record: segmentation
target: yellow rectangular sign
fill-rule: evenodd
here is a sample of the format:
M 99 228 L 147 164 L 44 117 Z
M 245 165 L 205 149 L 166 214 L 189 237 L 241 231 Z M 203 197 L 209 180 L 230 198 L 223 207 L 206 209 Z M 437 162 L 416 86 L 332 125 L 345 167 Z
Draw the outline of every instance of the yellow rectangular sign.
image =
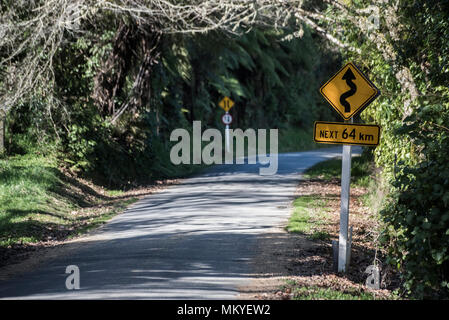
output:
M 315 122 L 314 129 L 314 141 L 318 143 L 335 144 L 360 145 L 371 146 L 376 146 L 379 144 L 380 136 L 380 126 L 376 125 L 356 124 L 332 122 Z

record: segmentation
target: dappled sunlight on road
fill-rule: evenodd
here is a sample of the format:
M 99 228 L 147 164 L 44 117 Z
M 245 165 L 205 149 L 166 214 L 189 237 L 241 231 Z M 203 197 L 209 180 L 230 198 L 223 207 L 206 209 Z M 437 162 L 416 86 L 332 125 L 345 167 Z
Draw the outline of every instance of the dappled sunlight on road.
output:
M 0 296 L 33 299 L 182 299 L 232 299 L 237 297 L 239 287 L 251 278 L 250 263 L 256 253 L 258 237 L 287 221 L 290 211 L 290 204 L 303 170 L 320 161 L 340 155 L 340 147 L 308 152 L 280 154 L 278 174 L 270 176 L 258 176 L 258 165 L 221 165 L 210 168 L 203 174 L 187 179 L 178 185 L 173 185 L 136 203 L 125 212 L 115 217 L 107 224 L 86 238 L 82 246 L 72 254 L 58 257 L 36 271 L 0 284 Z M 81 290 L 69 291 L 65 289 L 65 269 L 66 265 L 78 265 L 81 276 Z

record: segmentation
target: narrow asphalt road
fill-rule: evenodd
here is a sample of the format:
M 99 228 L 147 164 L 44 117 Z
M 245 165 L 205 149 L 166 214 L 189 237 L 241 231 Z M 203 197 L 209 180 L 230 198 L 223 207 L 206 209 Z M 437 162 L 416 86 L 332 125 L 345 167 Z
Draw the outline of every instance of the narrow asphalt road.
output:
M 259 165 L 222 165 L 213 167 L 201 175 L 184 180 L 181 184 L 171 186 L 162 192 L 151 195 L 135 204 L 122 214 L 115 217 L 73 252 L 50 260 L 33 271 L 0 283 L 0 297 L 18 299 L 236 299 L 239 287 L 251 278 L 249 262 L 253 256 L 258 235 L 286 221 L 290 213 L 290 204 L 303 171 L 316 163 L 340 155 L 341 147 L 306 152 L 279 154 L 279 170 L 275 176 L 259 176 Z M 80 271 L 80 290 L 67 290 L 65 286 L 66 277 L 65 270 L 67 265 L 77 265 Z

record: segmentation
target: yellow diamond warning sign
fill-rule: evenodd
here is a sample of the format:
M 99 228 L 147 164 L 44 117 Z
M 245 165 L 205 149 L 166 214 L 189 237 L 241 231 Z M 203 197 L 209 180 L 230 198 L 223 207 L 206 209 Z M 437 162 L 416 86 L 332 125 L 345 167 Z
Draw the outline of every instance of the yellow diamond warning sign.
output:
M 360 112 L 374 100 L 380 93 L 380 92 L 372 82 L 351 62 L 347 64 L 320 88 L 320 92 L 337 112 L 346 120 L 348 120 Z
M 355 124 L 331 122 L 315 122 L 314 129 L 314 140 L 319 143 L 334 144 L 357 145 L 372 146 L 376 146 L 379 144 L 380 134 L 380 127 L 377 125 Z
M 228 97 L 226 96 L 219 102 L 219 106 L 227 112 L 234 106 L 234 102 Z

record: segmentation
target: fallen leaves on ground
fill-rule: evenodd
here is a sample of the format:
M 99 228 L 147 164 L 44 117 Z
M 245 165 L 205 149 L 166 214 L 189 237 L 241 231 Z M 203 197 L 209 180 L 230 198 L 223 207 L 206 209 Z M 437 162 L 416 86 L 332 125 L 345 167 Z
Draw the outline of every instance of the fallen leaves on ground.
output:
M 330 239 L 322 240 L 314 240 L 306 235 L 290 233 L 282 230 L 260 239 L 260 248 L 254 263 L 254 273 L 255 279 L 253 284 L 242 288 L 242 299 L 288 299 L 320 296 L 315 294 L 319 288 L 334 290 L 342 294 L 352 295 L 356 298 L 369 296 L 373 299 L 387 299 L 398 298 L 392 292 L 399 287 L 398 276 L 385 263 L 384 252 L 377 248 L 377 223 L 369 208 L 363 204 L 362 197 L 367 194 L 367 189 L 362 187 L 351 187 L 349 226 L 353 226 L 353 233 L 350 268 L 346 274 L 339 274 L 334 271 L 333 260 L 332 240 L 338 240 L 340 219 L 340 179 L 335 179 L 328 181 L 316 179 L 304 179 L 298 187 L 296 197 L 310 195 L 319 196 L 320 200 L 325 200 L 325 213 L 326 218 L 314 227 L 314 232 L 319 231 L 324 232 L 330 235 Z M 375 258 L 381 269 L 381 290 L 372 290 L 364 284 L 369 274 L 365 273 L 367 267 L 374 264 Z M 277 282 L 277 286 L 272 285 Z

